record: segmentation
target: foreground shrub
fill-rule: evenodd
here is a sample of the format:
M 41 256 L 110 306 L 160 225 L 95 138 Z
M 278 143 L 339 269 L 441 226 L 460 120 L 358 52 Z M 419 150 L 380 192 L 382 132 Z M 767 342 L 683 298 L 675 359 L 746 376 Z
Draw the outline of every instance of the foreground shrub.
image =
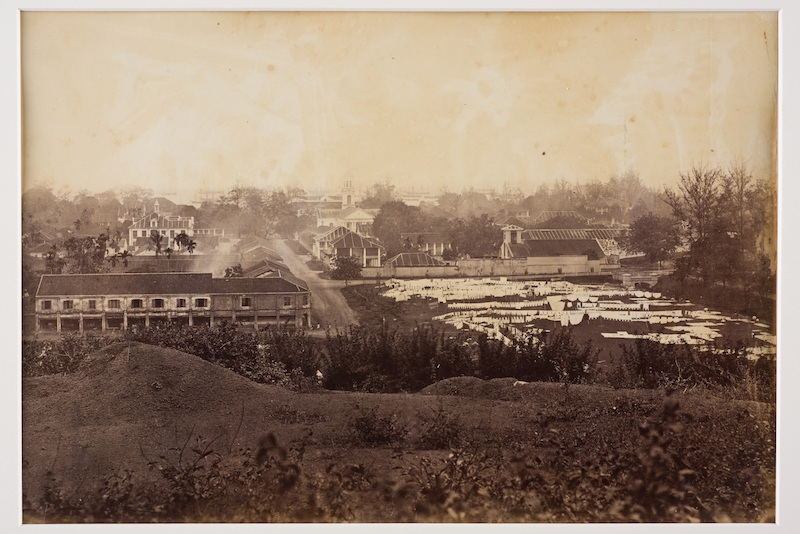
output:
M 421 421 L 421 433 L 417 440 L 417 447 L 423 449 L 446 449 L 458 447 L 464 444 L 466 440 L 466 435 L 463 422 L 458 414 L 454 413 L 446 407 L 440 397 L 436 408 L 427 413 L 418 414 Z
M 598 351 L 594 351 L 590 341 L 581 347 L 573 340 L 571 328 L 558 328 L 545 336 L 539 337 L 531 337 L 524 341 L 517 341 L 512 348 L 490 339 L 483 333 L 479 338 L 479 373 L 482 378 L 512 377 L 527 381 L 561 382 L 574 383 L 592 383 L 595 377 Z
M 463 345 L 463 337 L 446 336 L 442 330 L 426 325 L 416 327 L 409 331 L 399 331 L 384 324 L 379 327 L 351 327 L 344 331 L 328 332 L 325 346 L 327 357 L 324 386 L 329 389 L 376 391 L 417 391 L 437 380 L 472 373 L 474 369 L 467 350 Z
M 493 365 L 495 372 L 486 373 L 486 379 L 502 376 L 513 377 L 527 381 L 563 382 L 568 383 L 592 383 L 596 375 L 598 351 L 594 350 L 590 341 L 581 346 L 574 341 L 571 328 L 559 328 L 540 338 L 532 337 L 525 341 L 516 343 L 513 348 L 495 348 L 488 352 L 493 361 L 502 361 L 502 373 L 497 373 L 498 364 Z M 484 357 L 483 349 L 480 356 Z
M 397 413 L 393 412 L 387 415 L 379 415 L 376 408 L 363 408 L 357 404 L 354 406 L 356 413 L 350 422 L 349 427 L 357 442 L 370 446 L 386 445 L 403 440 L 408 432 L 407 427 L 400 421 Z
M 240 332 L 235 324 L 225 322 L 215 327 L 162 325 L 131 331 L 127 336 L 132 340 L 183 351 L 221 365 L 254 381 L 298 389 L 309 383 L 303 377 L 312 377 L 321 364 L 316 346 L 303 331 L 271 328 L 257 332 Z
M 726 392 L 733 397 L 766 402 L 775 402 L 776 386 L 775 374 L 776 368 L 774 359 L 761 357 L 754 361 L 748 358 L 744 348 L 724 350 L 714 348 L 685 345 L 666 345 L 646 339 L 637 339 L 633 347 L 621 346 L 621 355 L 607 377 L 610 384 L 617 388 L 659 388 L 664 387 L 684 389 L 701 386 L 714 391 Z
M 22 374 L 26 377 L 70 373 L 75 372 L 89 354 L 119 340 L 111 336 L 82 335 L 75 333 L 66 333 L 55 341 L 23 340 L 22 349 Z

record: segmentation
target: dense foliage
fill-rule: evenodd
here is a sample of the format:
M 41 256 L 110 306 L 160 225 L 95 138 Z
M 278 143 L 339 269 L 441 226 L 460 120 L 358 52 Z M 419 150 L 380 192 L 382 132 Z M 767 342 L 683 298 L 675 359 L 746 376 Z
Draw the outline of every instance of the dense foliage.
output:
M 667 217 L 659 217 L 650 212 L 640 217 L 631 223 L 629 233 L 623 238 L 621 246 L 630 252 L 640 252 L 645 254 L 649 261 L 660 263 L 668 258 L 680 244 L 680 227 L 675 219 Z
M 331 279 L 344 280 L 349 280 L 359 278 L 362 268 L 361 262 L 359 258 L 350 256 L 335 256 L 333 259 L 333 267 L 330 272 Z
M 746 288 L 755 292 L 759 288 L 767 289 L 771 295 L 775 293 L 774 278 L 770 273 L 770 260 L 761 242 L 774 242 L 776 227 L 775 219 L 777 199 L 773 184 L 765 179 L 756 181 L 743 164 L 731 166 L 727 171 L 714 167 L 696 166 L 681 174 L 678 190 L 665 189 L 665 196 L 675 218 L 684 223 L 683 239 L 688 244 L 688 258 L 679 268 L 676 277 L 682 282 L 699 282 L 710 288 L 714 286 Z
M 268 329 L 257 332 L 240 332 L 233 323 L 226 322 L 212 328 L 207 326 L 155 326 L 130 332 L 129 339 L 155 345 L 177 349 L 221 365 L 254 381 L 280 385 L 296 389 L 313 383 L 310 379 L 319 367 L 319 355 L 316 345 L 300 330 Z
M 420 326 L 408 332 L 401 332 L 385 324 L 378 328 L 351 327 L 343 331 L 329 332 L 326 344 L 327 360 L 324 384 L 328 389 L 361 389 L 373 391 L 417 391 L 436 380 L 471 373 L 472 369 L 468 352 L 454 337 L 445 336 L 444 331 L 428 326 Z
M 27 377 L 71 373 L 76 371 L 85 360 L 88 355 L 97 350 L 118 340 L 107 336 L 82 336 L 78 334 L 64 334 L 56 340 L 23 339 L 22 344 L 22 376 Z
M 391 327 L 386 323 L 373 327 L 362 326 L 327 332 L 327 340 L 320 345 L 301 330 L 269 329 L 257 332 L 239 330 L 235 324 L 225 322 L 215 327 L 162 325 L 133 330 L 127 334 L 131 340 L 180 350 L 219 364 L 257 382 L 276 384 L 296 389 L 317 384 L 317 370 L 323 374 L 322 384 L 329 389 L 380 392 L 417 391 L 437 381 L 457 376 L 474 376 L 484 379 L 508 377 L 531 382 L 558 382 L 570 384 L 606 384 L 618 388 L 700 387 L 736 398 L 775 402 L 776 388 L 776 362 L 765 357 L 750 361 L 742 345 L 720 348 L 708 346 L 666 345 L 640 339 L 631 347 L 623 345 L 610 370 L 601 372 L 597 364 L 599 352 L 590 342 L 580 345 L 575 342 L 570 328 L 560 328 L 509 347 L 482 334 L 475 336 L 463 333 L 451 336 L 441 329 L 425 324 L 406 330 Z M 74 372 L 89 353 L 115 340 L 111 337 L 82 337 L 75 334 L 62 336 L 58 341 L 24 341 L 23 346 L 23 375 L 28 376 Z

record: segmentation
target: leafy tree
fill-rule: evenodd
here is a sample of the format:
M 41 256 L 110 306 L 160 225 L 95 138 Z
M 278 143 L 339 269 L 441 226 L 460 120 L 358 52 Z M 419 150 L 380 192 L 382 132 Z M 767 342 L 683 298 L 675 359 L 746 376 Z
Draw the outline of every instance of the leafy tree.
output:
M 370 209 L 380 208 L 385 204 L 389 202 L 397 201 L 399 197 L 396 192 L 395 186 L 391 184 L 387 179 L 383 183 L 377 182 L 370 187 L 369 195 L 359 203 L 360 207 Z
M 686 224 L 690 246 L 690 267 L 697 272 L 706 284 L 711 282 L 714 272 L 716 238 L 723 234 L 721 225 L 722 209 L 721 183 L 724 175 L 720 169 L 694 165 L 688 172 L 681 172 L 678 190 L 665 189 L 666 202 L 672 207 L 674 216 Z
M 680 182 L 677 191 L 666 189 L 665 193 L 666 201 L 672 209 L 675 217 L 686 222 L 692 241 L 704 241 L 715 220 L 720 214 L 718 209 L 720 202 L 720 187 L 723 175 L 720 169 L 701 166 L 694 166 L 689 171 L 680 173 Z
M 438 198 L 438 203 L 441 208 L 454 214 L 458 214 L 462 203 L 461 195 L 460 194 L 447 191 L 443 191 Z
M 459 218 L 451 221 L 448 233 L 452 244 L 458 254 L 467 255 L 475 257 L 497 256 L 502 239 L 502 231 L 496 226 L 491 218 L 484 214 L 479 217 L 472 217 L 467 220 Z
M 584 218 L 571 215 L 559 215 L 549 219 L 533 226 L 535 228 L 562 229 L 583 229 L 587 227 L 587 223 Z
M 743 253 L 746 244 L 753 236 L 753 219 L 750 212 L 758 207 L 757 193 L 753 185 L 753 177 L 743 162 L 738 162 L 731 165 L 727 173 L 722 179 L 722 201 L 726 206 L 726 213 L 739 240 L 740 249 Z
M 190 239 L 188 235 L 187 235 L 185 231 L 181 231 L 176 237 L 175 235 L 174 242 L 179 249 L 183 247 L 187 244 Z
M 150 202 L 153 198 L 153 191 L 136 185 L 128 185 L 120 187 L 117 191 L 117 196 L 124 208 L 130 212 L 135 212 L 140 217 L 145 215 L 142 211 L 142 206 Z
M 71 272 L 84 274 L 101 272 L 104 268 L 104 261 L 106 254 L 108 239 L 105 234 L 100 234 L 97 238 L 89 237 L 71 237 L 62 244 L 66 252 L 66 257 Z
M 228 267 L 225 270 L 224 277 L 226 278 L 243 277 L 243 269 L 241 264 L 236 264 L 236 265 Z
M 126 250 L 125 251 L 119 252 L 116 255 L 123 265 L 123 267 L 127 268 L 129 262 L 128 258 L 132 255 Z
M 495 204 L 489 200 L 485 194 L 477 191 L 470 187 L 469 189 L 463 190 L 461 194 L 462 200 L 462 215 L 472 217 L 483 215 L 496 210 Z
M 61 274 L 63 269 L 66 264 L 66 260 L 59 255 L 59 250 L 57 245 L 53 244 L 51 248 L 46 255 L 45 262 L 46 268 L 49 274 Z
M 361 261 L 357 257 L 347 256 L 337 256 L 333 258 L 333 265 L 334 267 L 331 272 L 331 279 L 344 280 L 354 279 L 359 277 L 362 269 Z
M 385 245 L 387 255 L 391 256 L 405 250 L 400 234 L 404 232 L 423 232 L 426 228 L 426 220 L 420 208 L 415 206 L 409 206 L 399 201 L 384 203 L 374 220 L 372 226 L 373 234 Z
M 263 237 L 269 237 L 275 233 L 281 221 L 296 215 L 296 211 L 292 204 L 305 193 L 301 189 L 296 187 L 269 190 L 251 186 L 237 186 L 221 197 L 213 204 L 204 204 L 201 208 L 205 222 L 230 228 L 234 228 L 238 235 L 252 232 L 257 228 L 262 229 Z
M 458 254 L 456 252 L 452 247 L 449 247 L 442 251 L 442 259 L 446 261 L 450 261 L 455 260 L 458 258 Z
M 644 253 L 651 262 L 662 262 L 675 250 L 680 243 L 679 225 L 675 219 L 656 216 L 651 212 L 638 218 L 631 224 L 629 233 L 622 241 L 622 245 L 627 251 Z

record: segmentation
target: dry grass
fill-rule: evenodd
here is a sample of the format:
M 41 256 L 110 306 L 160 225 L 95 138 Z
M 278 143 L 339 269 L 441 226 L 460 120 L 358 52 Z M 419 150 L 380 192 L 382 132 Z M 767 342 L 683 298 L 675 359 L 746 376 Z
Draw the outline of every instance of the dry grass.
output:
M 664 392 L 655 390 L 616 390 L 595 386 L 540 383 L 520 384 L 508 379 L 454 378 L 437 383 L 416 394 L 378 394 L 329 392 L 297 393 L 275 386 L 254 383 L 223 368 L 177 351 L 138 344 L 118 343 L 93 354 L 74 375 L 27 378 L 23 380 L 23 486 L 26 522 L 75 521 L 526 521 L 715 520 L 756 521 L 769 518 L 774 506 L 775 425 L 774 405 L 721 399 L 696 392 L 674 396 L 681 408 L 669 422 L 664 419 Z M 680 508 L 662 510 L 658 486 L 663 481 Z M 646 467 L 637 454 L 657 446 L 666 456 Z M 657 443 L 645 442 L 639 426 L 658 431 Z M 88 507 L 104 495 L 115 502 L 113 507 Z M 653 490 L 636 493 L 634 472 Z M 636 494 L 652 501 L 646 513 L 637 507 Z

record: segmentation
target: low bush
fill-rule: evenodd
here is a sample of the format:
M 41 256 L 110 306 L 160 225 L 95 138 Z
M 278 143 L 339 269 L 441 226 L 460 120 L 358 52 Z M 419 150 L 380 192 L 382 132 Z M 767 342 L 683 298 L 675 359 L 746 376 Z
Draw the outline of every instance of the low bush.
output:
M 119 340 L 111 336 L 82 335 L 75 333 L 66 333 L 55 341 L 43 340 L 23 340 L 22 349 L 22 374 L 26 377 L 70 373 L 75 372 L 89 354 Z
M 358 443 L 369 446 L 377 446 L 395 443 L 403 440 L 408 432 L 406 425 L 401 422 L 396 412 L 386 415 L 379 415 L 376 408 L 364 408 L 356 404 L 354 408 L 356 412 L 349 424 L 349 428 Z
M 776 383 L 775 376 L 775 361 L 765 357 L 750 361 L 744 348 L 723 350 L 705 346 L 667 345 L 644 339 L 637 339 L 633 347 L 621 345 L 621 355 L 606 377 L 610 385 L 616 388 L 645 388 L 649 389 L 666 387 L 683 389 L 701 387 L 714 391 L 725 392 L 735 398 L 768 402 L 775 402 Z
M 194 435 L 193 430 L 166 449 L 140 444 L 140 452 L 150 469 L 146 474 L 115 471 L 93 483 L 88 481 L 69 491 L 53 472 L 37 502 L 24 501 L 26 518 L 36 522 L 309 522 L 321 521 L 460 522 L 623 522 L 774 521 L 775 419 L 754 418 L 746 409 L 736 407 L 717 418 L 695 417 L 680 408 L 677 394 L 667 394 L 649 415 L 630 414 L 630 423 L 593 435 L 592 431 L 570 432 L 571 423 L 548 423 L 547 417 L 533 423 L 538 432 L 502 444 L 489 439 L 452 442 L 442 451 L 403 451 L 405 430 L 395 414 L 380 414 L 372 408 L 357 406 L 350 430 L 357 445 L 392 446 L 390 463 L 380 464 L 385 471 L 379 478 L 366 465 L 344 461 L 319 465 L 318 453 L 310 463 L 303 462 L 311 432 L 284 446 L 273 433 L 264 434 L 255 447 L 232 452 L 221 436 L 209 439 Z M 431 419 L 455 429 L 454 420 L 441 406 Z M 738 439 L 719 439 L 734 434 Z
M 447 449 L 462 446 L 467 438 L 463 422 L 458 414 L 454 413 L 444 405 L 440 397 L 437 406 L 428 413 L 420 412 L 421 431 L 416 443 L 419 449 Z
M 180 350 L 223 366 L 254 381 L 284 386 L 295 390 L 311 385 L 314 381 L 307 378 L 314 376 L 321 363 L 316 345 L 302 330 L 276 329 L 270 328 L 257 332 L 240 332 L 235 324 L 224 322 L 214 327 L 162 325 L 132 331 L 127 335 L 131 340 Z

